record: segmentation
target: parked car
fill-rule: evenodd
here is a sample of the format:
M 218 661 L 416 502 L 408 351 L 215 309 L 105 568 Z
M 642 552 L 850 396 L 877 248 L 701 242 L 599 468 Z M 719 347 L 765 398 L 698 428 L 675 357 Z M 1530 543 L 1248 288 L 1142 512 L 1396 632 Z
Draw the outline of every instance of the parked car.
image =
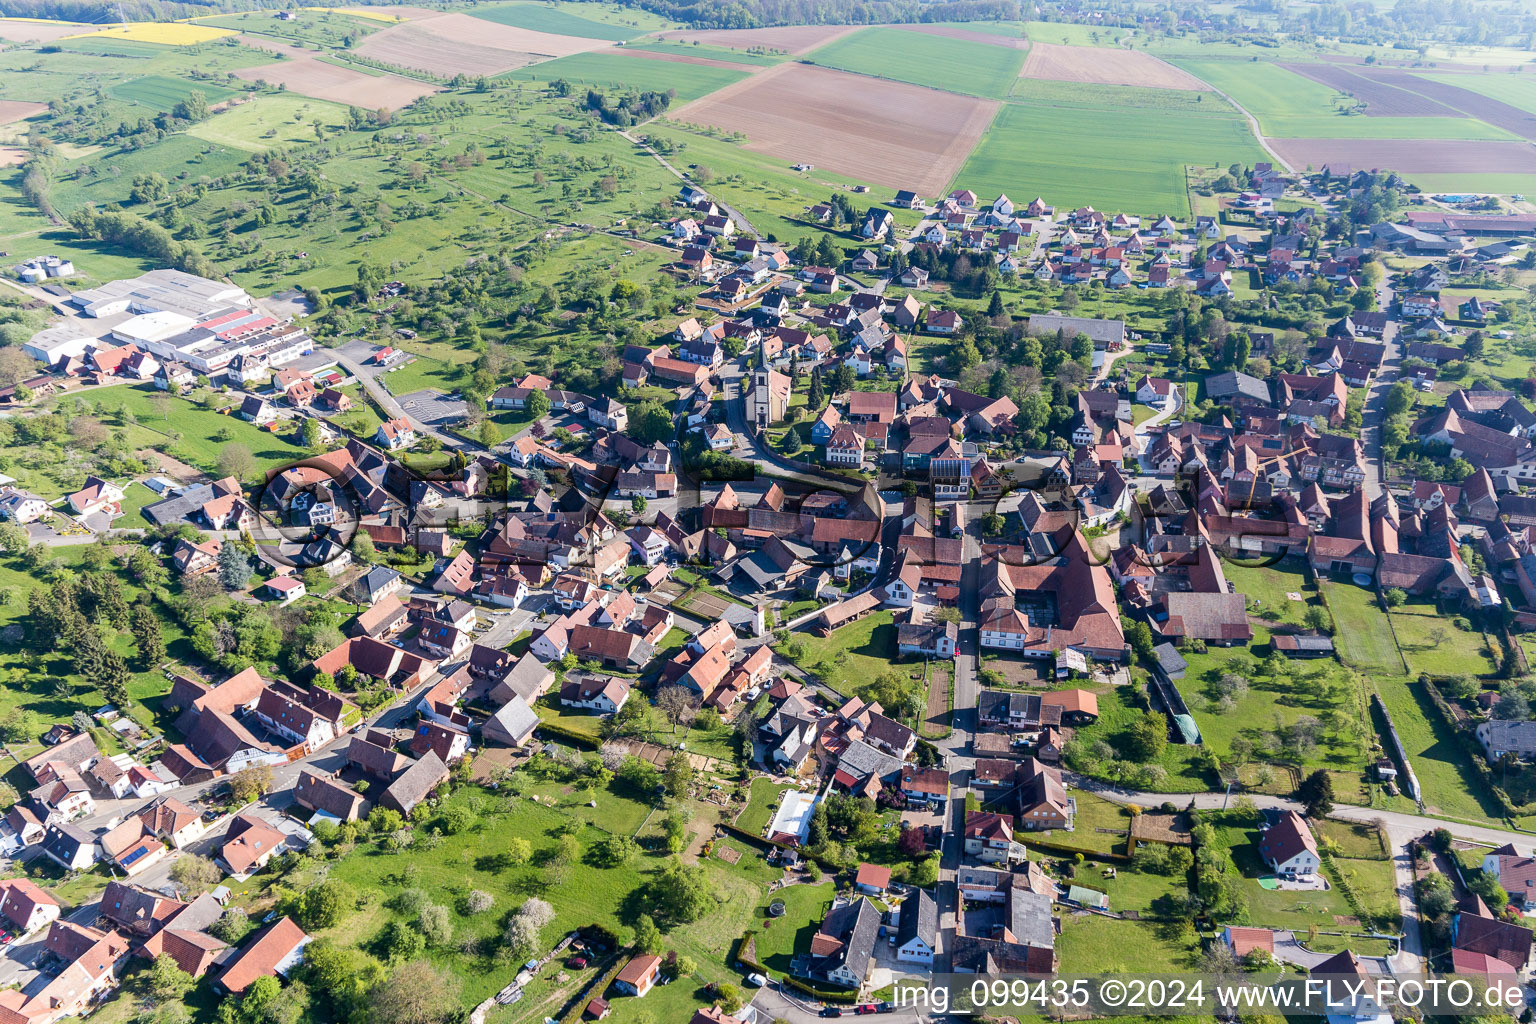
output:
M 826 1006 L 820 1011 L 819 1016 L 823 1018 L 833 1018 L 843 1016 L 843 1009 L 835 1006 Z
M 754 987 L 763 987 L 767 985 L 768 980 L 762 973 L 752 973 L 747 976 L 746 980 L 748 984 Z
M 573 969 L 583 969 L 588 966 L 588 962 L 585 957 L 577 956 L 572 958 L 567 962 L 567 966 Z

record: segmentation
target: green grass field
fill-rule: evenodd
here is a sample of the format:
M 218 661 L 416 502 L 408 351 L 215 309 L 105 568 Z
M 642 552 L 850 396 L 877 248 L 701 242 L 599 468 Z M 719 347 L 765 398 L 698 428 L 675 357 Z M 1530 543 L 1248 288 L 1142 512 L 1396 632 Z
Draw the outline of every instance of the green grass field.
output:
M 188 133 L 205 141 L 254 152 L 276 147 L 308 143 L 317 140 L 314 125 L 317 121 L 327 131 L 338 128 L 346 122 L 346 110 L 339 105 L 295 95 L 268 95 L 259 97 L 216 115 L 190 128 Z
M 1117 44 L 1128 38 L 1134 38 L 1137 34 L 1134 29 L 1115 27 L 1098 27 L 1068 23 L 1032 21 L 1024 23 L 1024 31 L 1029 40 L 1062 45 L 1087 46 L 1104 46 Z
M 1339 113 L 1336 104 L 1350 102 L 1331 88 L 1264 60 L 1247 61 L 1177 57 L 1171 61 L 1227 94 L 1257 118 L 1265 136 L 1288 138 L 1465 139 L 1513 139 L 1511 134 L 1473 118 L 1435 117 L 1373 117 Z
M 1093 724 L 1077 728 L 1075 741 L 1085 748 L 1101 739 L 1116 748 L 1124 747 L 1130 729 L 1142 712 L 1129 704 L 1119 688 L 1111 688 L 1098 694 L 1099 718 Z M 1198 746 L 1169 743 L 1154 763 L 1168 774 L 1157 789 L 1171 793 L 1205 791 L 1211 784 L 1200 764 L 1201 752 Z
M 1385 615 L 1380 609 L 1372 592 L 1351 583 L 1323 580 L 1323 585 L 1334 620 L 1336 642 L 1341 658 L 1346 664 L 1365 672 L 1403 674 L 1406 668 Z
M 625 49 L 721 60 L 745 65 L 760 66 L 772 66 L 783 62 L 789 58 L 779 55 L 759 54 L 722 46 L 667 40 L 647 40 L 627 43 Z
M 615 41 L 629 40 L 657 26 L 656 20 L 626 9 L 620 10 L 612 21 L 599 21 L 570 13 L 566 5 L 559 6 L 537 3 L 517 3 L 486 7 L 476 7 L 467 12 L 478 18 L 514 27 L 554 34 Z M 583 4 L 583 9 L 590 7 L 599 11 L 605 9 L 596 4 Z
M 846 696 L 891 667 L 890 660 L 896 656 L 896 629 L 891 610 L 876 611 L 862 619 L 835 630 L 830 637 L 825 638 L 802 632 L 793 633 L 793 642 L 799 644 L 800 656 L 794 659 L 802 668 L 815 673 L 827 684 Z
M 1428 813 L 1474 821 L 1500 820 L 1502 813 L 1451 730 L 1435 710 L 1418 682 L 1405 679 L 1398 675 L 1382 674 L 1371 679 L 1387 708 L 1422 790 L 1422 797 Z
M 1078 99 L 1068 104 L 1038 105 L 1012 102 L 1006 104 L 953 183 L 989 195 L 1026 186 L 1030 194 L 1048 195 L 1059 208 L 1087 205 L 1148 215 L 1170 213 L 1177 217 L 1188 216 L 1189 204 L 1184 165 L 1208 166 L 1249 163 L 1265 158 L 1243 119 L 1227 105 L 1212 97 L 1198 109 L 1125 108 L 1092 86 L 1077 86 Z
M 236 91 L 215 84 L 159 75 L 149 75 L 129 80 L 111 89 L 111 94 L 119 98 L 144 105 L 158 111 L 169 111 L 179 102 L 185 99 L 194 91 L 201 91 L 210 105 L 236 95 Z
M 1301 624 L 1308 607 L 1320 603 L 1306 576 L 1299 570 L 1274 566 L 1256 567 L 1244 566 L 1231 561 L 1223 561 L 1222 569 L 1228 581 L 1247 597 L 1251 614 L 1267 616 L 1271 612 L 1279 617 L 1273 621 L 1295 624 Z M 1287 596 L 1292 593 L 1299 593 L 1303 599 L 1297 602 Z
M 1415 602 L 1393 609 L 1390 614 L 1398 643 L 1413 672 L 1435 675 L 1491 675 L 1498 670 L 1497 653 L 1491 650 L 1483 634 L 1460 629 L 1447 617 L 1430 604 Z
M 1150 922 L 1118 920 L 1083 913 L 1064 915 L 1056 947 L 1062 963 L 1074 971 L 1111 974 L 1133 972 L 1176 974 L 1193 969 L 1198 960 L 1198 943 L 1192 928 L 1182 937 L 1174 937 L 1166 927 Z
M 776 973 L 786 974 L 795 952 L 808 952 L 811 940 L 825 914 L 835 890 L 831 882 L 820 885 L 794 885 L 773 894 L 773 898 L 785 902 L 785 914 L 778 919 L 769 918 L 765 912 L 760 912 L 756 924 L 758 961 Z
M 1007 96 L 1023 65 L 1024 53 L 1012 48 L 884 27 L 867 29 L 838 39 L 813 52 L 808 59 L 823 66 L 960 93 L 997 99 Z
M 1419 77 L 1473 91 L 1536 115 L 1536 80 L 1522 73 L 1503 72 L 1475 74 L 1426 71 L 1418 73 Z
M 701 97 L 743 78 L 747 73 L 726 68 L 661 61 L 599 53 L 582 53 L 510 72 L 498 77 L 509 79 L 547 82 L 559 79 L 586 85 L 620 87 L 654 91 L 677 90 L 677 104 Z

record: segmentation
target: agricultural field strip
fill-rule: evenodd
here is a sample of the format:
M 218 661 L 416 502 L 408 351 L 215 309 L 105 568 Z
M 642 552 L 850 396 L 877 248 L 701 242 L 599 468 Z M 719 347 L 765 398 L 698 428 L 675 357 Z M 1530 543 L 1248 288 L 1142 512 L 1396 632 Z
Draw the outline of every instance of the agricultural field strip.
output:
M 1366 104 L 1365 115 L 1375 117 L 1428 116 L 1469 117 L 1464 111 L 1446 105 L 1421 94 L 1381 80 L 1381 76 L 1356 74 L 1354 69 L 1338 64 L 1303 64 L 1280 62 L 1278 66 L 1338 91 L 1347 93 Z
M 817 65 L 931 88 L 992 99 L 1005 98 L 1024 63 L 1024 53 L 1009 48 L 941 36 L 880 27 L 867 29 L 841 38 L 810 53 L 808 58 Z
M 1181 90 L 1208 91 L 1210 86 L 1188 72 L 1146 53 L 1097 47 L 1067 46 L 1037 42 L 1031 48 L 1020 74 L 1027 78 L 1072 82 Z
M 790 162 L 806 162 L 893 188 L 910 188 L 927 195 L 940 195 L 991 123 L 1001 103 L 800 63 L 787 63 L 766 70 L 672 112 L 672 119 L 746 133 L 748 148 L 773 154 Z M 835 109 L 826 102 L 828 95 L 842 98 Z M 893 137 L 906 141 L 898 151 L 891 148 Z

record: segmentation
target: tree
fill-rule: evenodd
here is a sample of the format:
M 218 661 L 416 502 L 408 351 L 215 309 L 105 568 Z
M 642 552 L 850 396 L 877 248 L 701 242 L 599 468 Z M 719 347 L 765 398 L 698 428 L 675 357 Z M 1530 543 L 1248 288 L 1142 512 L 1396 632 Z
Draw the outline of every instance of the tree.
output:
M 134 638 L 137 654 L 141 666 L 147 669 L 159 663 L 165 656 L 165 645 L 159 618 L 148 604 L 136 604 L 130 615 L 130 630 Z
M 431 946 L 440 948 L 445 947 L 452 941 L 453 927 L 447 908 L 439 904 L 429 903 L 420 910 L 419 917 L 419 924 L 427 943 Z
M 1334 794 L 1331 776 L 1324 769 L 1318 769 L 1305 778 L 1296 794 L 1303 803 L 1309 817 L 1319 820 L 1331 813 L 1334 805 Z
M 698 708 L 693 692 L 686 687 L 674 684 L 662 687 L 655 698 L 657 706 L 675 727 L 689 728 L 697 716 Z
M 1430 872 L 1417 880 L 1415 884 L 1415 892 L 1420 910 L 1426 918 L 1435 919 L 1449 913 L 1455 906 L 1455 897 L 1449 879 L 1439 872 Z
M 654 907 L 664 919 L 678 923 L 689 923 L 700 919 L 716 902 L 711 886 L 702 869 L 696 866 L 686 866 L 679 860 L 674 858 L 657 873 L 650 887 Z
M 1331 632 L 1331 619 L 1326 609 L 1317 605 L 1308 607 L 1304 615 L 1304 624 L 1310 629 L 1317 632 Z
M 807 408 L 812 412 L 818 412 L 825 406 L 826 396 L 819 363 L 812 368 L 807 395 Z M 25 542 L 21 546 L 25 548 Z
M 634 946 L 637 951 L 644 954 L 657 955 L 662 951 L 662 935 L 651 916 L 643 913 L 636 922 L 634 930 Z
M 171 868 L 170 875 L 173 880 L 189 888 L 204 888 L 218 883 L 223 877 L 222 871 L 207 857 L 189 854 L 178 858 Z
M 1407 596 L 1404 590 L 1400 588 L 1390 588 L 1383 595 L 1385 604 L 1390 608 L 1400 607 L 1406 602 Z
M 833 395 L 842 394 L 852 389 L 856 383 L 856 376 L 852 366 L 845 362 L 837 367 L 832 376 L 831 387 Z
M 239 479 L 244 479 L 251 473 L 256 464 L 251 450 L 243 444 L 231 442 L 223 443 L 216 461 L 216 466 L 220 477 L 233 476 Z
M 252 575 L 248 558 L 245 553 L 236 543 L 223 543 L 219 553 L 217 565 L 217 575 L 220 586 L 227 591 L 235 591 L 243 589 L 249 581 Z
M 169 954 L 162 953 L 155 957 L 149 968 L 140 978 L 141 989 L 147 1001 L 154 1004 L 179 1000 L 188 992 L 194 983 L 194 979 L 182 969 Z
M 633 439 L 640 443 L 649 445 L 661 441 L 671 440 L 676 435 L 676 427 L 673 417 L 663 405 L 653 400 L 645 400 L 629 406 L 628 426 L 626 432 Z
M 172 116 L 181 120 L 200 121 L 206 118 L 209 113 L 209 106 L 205 95 L 202 91 L 194 89 L 189 91 L 185 97 L 174 105 L 172 109 Z
M 238 805 L 244 805 L 262 797 L 271 790 L 273 782 L 272 770 L 269 766 L 261 765 L 247 768 L 230 777 L 228 784 L 232 799 Z
M 547 394 L 539 389 L 530 393 L 525 404 L 525 411 L 533 420 L 540 420 L 550 412 L 550 401 Z
M 357 562 L 365 564 L 372 564 L 377 558 L 377 550 L 372 538 L 366 531 L 359 529 L 353 538 L 350 547 L 353 559 Z
M 632 838 L 622 835 L 609 835 L 594 845 L 589 853 L 589 858 L 595 866 L 607 868 L 616 867 L 629 862 L 639 849 Z
M 297 919 L 302 926 L 309 930 L 317 930 L 331 927 L 339 922 L 345 905 L 352 897 L 351 891 L 345 884 L 333 879 L 329 879 L 304 891 L 298 898 Z
M 1143 762 L 1155 761 L 1162 753 L 1166 746 L 1168 725 L 1166 716 L 1160 712 L 1146 712 L 1135 721 L 1131 728 L 1129 736 L 1128 751 L 1136 760 Z
M 456 976 L 423 960 L 412 960 L 386 975 L 369 995 L 367 1018 L 372 1024 L 438 1024 L 456 1017 L 461 1013 L 460 998 L 460 983 Z
M 677 800 L 687 795 L 694 780 L 695 772 L 685 753 L 677 751 L 668 760 L 662 774 L 663 783 L 668 794 Z
M 229 907 L 224 910 L 219 918 L 208 929 L 210 933 L 232 946 L 236 945 L 248 935 L 254 926 L 245 911 L 237 907 Z

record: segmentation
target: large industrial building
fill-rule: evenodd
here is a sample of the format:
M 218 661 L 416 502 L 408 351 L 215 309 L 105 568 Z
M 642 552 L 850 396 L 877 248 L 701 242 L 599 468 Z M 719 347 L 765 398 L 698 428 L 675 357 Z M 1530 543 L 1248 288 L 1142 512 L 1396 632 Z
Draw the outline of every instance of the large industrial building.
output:
M 91 353 L 131 345 L 161 360 L 185 365 L 198 374 L 212 376 L 227 372 L 237 382 L 261 378 L 271 369 L 287 364 L 313 349 L 313 341 L 303 328 L 264 313 L 244 290 L 227 282 L 210 280 L 176 270 L 165 269 L 74 293 L 68 300 L 80 313 L 35 335 L 23 350 L 53 368 L 88 370 Z

